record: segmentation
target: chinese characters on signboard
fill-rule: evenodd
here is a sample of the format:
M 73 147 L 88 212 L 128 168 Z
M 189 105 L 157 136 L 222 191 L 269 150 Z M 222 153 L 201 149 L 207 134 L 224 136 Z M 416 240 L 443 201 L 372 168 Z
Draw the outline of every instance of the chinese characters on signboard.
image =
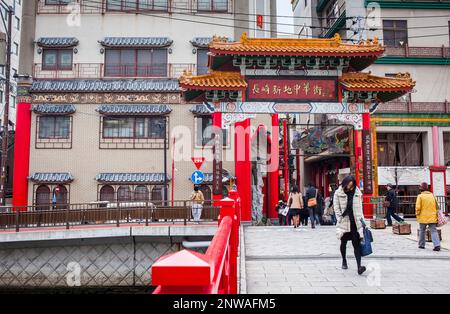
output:
M 222 137 L 221 130 L 216 129 L 214 135 L 214 143 L 213 152 L 214 156 L 213 165 L 213 195 L 222 195 L 223 191 L 222 174 Z
M 336 79 L 314 79 L 310 78 L 306 79 L 285 79 L 281 80 L 277 79 L 256 79 L 250 78 L 248 81 L 247 101 L 258 100 L 287 101 L 337 101 L 338 96 Z
M 363 156 L 363 185 L 365 194 L 373 194 L 373 175 L 372 154 L 372 150 L 371 135 L 370 130 L 363 130 L 362 133 Z

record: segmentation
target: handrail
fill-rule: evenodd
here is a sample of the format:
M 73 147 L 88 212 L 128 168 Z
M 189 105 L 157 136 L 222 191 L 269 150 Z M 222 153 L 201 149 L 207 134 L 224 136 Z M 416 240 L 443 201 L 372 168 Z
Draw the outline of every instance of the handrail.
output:
M 229 195 L 230 197 L 217 202 L 220 207 L 219 227 L 208 249 L 204 255 L 190 250 L 182 250 L 173 254 L 163 256 L 152 265 L 152 283 L 156 288 L 154 294 L 237 294 L 237 258 L 239 231 L 239 225 L 238 214 L 240 211 L 240 199 L 236 191 L 230 191 Z

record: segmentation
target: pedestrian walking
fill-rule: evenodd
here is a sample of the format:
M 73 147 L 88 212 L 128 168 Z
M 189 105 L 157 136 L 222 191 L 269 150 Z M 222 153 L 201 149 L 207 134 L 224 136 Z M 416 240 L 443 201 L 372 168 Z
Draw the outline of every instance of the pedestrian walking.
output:
M 314 229 L 315 227 L 316 217 L 316 213 L 317 201 L 318 191 L 315 187 L 313 183 L 310 183 L 308 188 L 307 189 L 305 194 L 306 198 L 306 201 L 311 222 L 311 228 Z
M 304 205 L 303 202 L 303 198 L 297 186 L 293 186 L 291 194 L 290 194 L 288 202 L 289 206 L 289 210 L 293 220 L 294 229 L 295 228 L 299 227 L 300 223 L 300 212 Z
M 195 223 L 200 223 L 200 220 L 202 212 L 204 201 L 204 196 L 202 192 L 200 191 L 198 186 L 195 186 L 190 198 L 193 202 L 192 207 L 192 215 Z
M 303 203 L 304 205 L 300 212 L 300 221 L 301 225 L 306 226 L 308 225 L 309 213 L 306 200 L 306 196 L 304 195 L 303 195 Z
M 356 179 L 352 176 L 346 176 L 343 180 L 341 185 L 334 194 L 334 201 L 333 199 L 334 208 L 337 218 L 337 228 L 336 228 L 338 239 L 341 240 L 340 248 L 342 259 L 342 269 L 348 269 L 348 266 L 346 256 L 346 250 L 347 242 L 351 241 L 354 249 L 354 253 L 357 264 L 357 272 L 360 275 L 366 271 L 366 267 L 361 265 L 361 246 L 360 246 L 363 233 L 363 223 L 365 224 L 363 216 L 362 194 L 358 187 L 357 188 Z
M 280 200 L 277 205 L 276 208 L 276 210 L 278 214 L 279 221 L 279 225 L 282 226 L 286 225 L 286 217 L 287 216 L 283 215 L 283 211 L 285 210 L 286 206 L 287 206 L 283 200 Z
M 388 225 L 388 226 L 392 226 L 392 218 L 393 218 L 398 222 L 404 222 L 404 219 L 395 214 L 399 204 L 397 194 L 392 184 L 389 183 L 387 186 L 387 192 L 385 197 L 384 206 L 387 210 L 386 217 Z
M 419 225 L 419 249 L 425 249 L 425 236 L 426 228 L 428 227 L 431 233 L 431 236 L 434 247 L 433 251 L 440 251 L 440 241 L 439 236 L 437 231 L 438 213 L 438 206 L 437 201 L 433 194 L 429 190 L 427 183 L 424 182 L 420 184 L 419 189 L 420 193 L 417 198 L 416 203 L 416 218 Z

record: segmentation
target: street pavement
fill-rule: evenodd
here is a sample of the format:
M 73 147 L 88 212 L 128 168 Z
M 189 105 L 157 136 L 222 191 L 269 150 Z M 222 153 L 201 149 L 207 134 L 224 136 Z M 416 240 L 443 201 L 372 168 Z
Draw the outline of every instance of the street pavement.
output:
M 347 249 L 348 270 L 342 270 L 338 239 L 335 234 L 335 226 L 319 226 L 315 229 L 304 227 L 297 229 L 290 227 L 257 227 L 249 226 L 244 228 L 245 250 L 245 269 L 246 293 L 276 294 L 303 293 L 441 293 L 450 293 L 450 250 L 444 249 L 440 252 L 432 252 L 432 244 L 428 242 L 425 250 L 418 250 L 416 237 L 402 236 L 392 234 L 391 228 L 383 230 L 372 230 L 374 237 L 373 254 L 363 259 L 363 263 L 368 269 L 364 275 L 359 276 L 356 271 L 356 262 L 353 256 L 353 249 L 349 241 Z M 413 236 L 416 231 L 413 226 Z

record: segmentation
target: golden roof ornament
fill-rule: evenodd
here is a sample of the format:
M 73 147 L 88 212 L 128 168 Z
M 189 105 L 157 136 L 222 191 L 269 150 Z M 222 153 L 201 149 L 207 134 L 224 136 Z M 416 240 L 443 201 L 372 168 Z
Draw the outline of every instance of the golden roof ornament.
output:
M 240 38 L 240 40 L 243 44 L 244 43 L 248 42 L 248 36 L 246 32 L 243 32 Z

